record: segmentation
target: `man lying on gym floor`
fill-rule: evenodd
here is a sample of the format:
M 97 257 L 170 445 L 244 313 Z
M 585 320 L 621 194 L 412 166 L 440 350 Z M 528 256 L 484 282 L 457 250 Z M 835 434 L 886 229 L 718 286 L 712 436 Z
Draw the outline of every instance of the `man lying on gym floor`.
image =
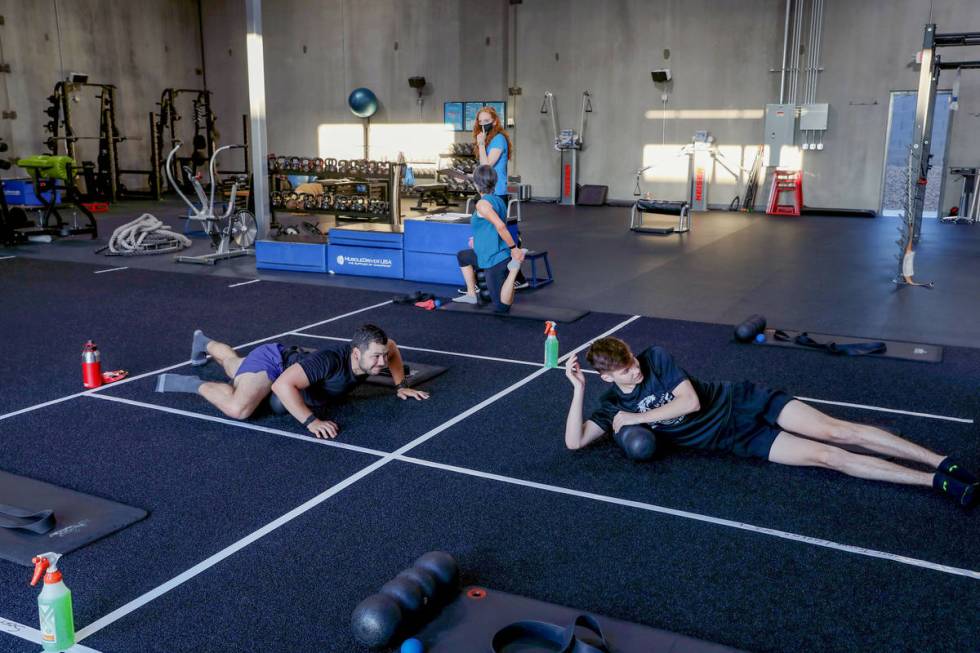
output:
M 230 418 L 246 420 L 271 393 L 275 394 L 285 409 L 317 438 L 336 437 L 340 429 L 335 422 L 318 418 L 316 413 L 328 405 L 345 397 L 369 376 L 378 374 L 385 368 L 389 368 L 399 399 L 427 400 L 429 393 L 406 386 L 403 361 L 395 342 L 379 327 L 367 323 L 357 329 L 349 343 L 331 343 L 312 353 L 275 343 L 260 345 L 243 358 L 228 345 L 209 338 L 200 330 L 194 331 L 190 364 L 196 366 L 205 365 L 208 354 L 222 366 L 231 383 L 207 382 L 195 376 L 168 374 L 158 375 L 156 392 L 182 392 L 199 394 Z
M 676 365 L 667 350 L 653 345 L 635 357 L 626 343 L 611 336 L 594 341 L 587 351 L 587 361 L 599 372 L 603 381 L 614 384 L 600 398 L 598 407 L 583 424 L 585 377 L 576 358 L 570 361 L 565 372 L 574 389 L 565 429 L 565 444 L 570 450 L 580 449 L 612 430 L 617 443 L 634 459 L 651 458 L 658 438 L 677 446 L 727 451 L 743 457 L 756 457 L 787 465 L 823 467 L 861 478 L 935 488 L 966 508 L 975 504 L 980 496 L 977 477 L 952 460 L 875 427 L 833 418 L 782 392 L 749 382 L 704 382 L 690 376 Z M 879 458 L 847 451 L 843 445 L 853 445 L 875 453 L 917 463 L 932 471 L 921 471 Z

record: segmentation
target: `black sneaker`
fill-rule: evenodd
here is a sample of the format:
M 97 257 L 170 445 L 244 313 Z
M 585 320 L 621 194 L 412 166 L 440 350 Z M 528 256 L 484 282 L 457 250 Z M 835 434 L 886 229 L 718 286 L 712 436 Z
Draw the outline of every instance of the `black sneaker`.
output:
M 933 485 L 935 489 L 944 494 L 963 507 L 968 508 L 973 507 L 980 498 L 980 483 L 965 483 L 942 472 L 937 472 L 934 478 Z
M 964 468 L 950 457 L 946 457 L 939 465 L 937 469 L 939 471 L 968 484 L 977 482 L 977 478 L 969 471 Z

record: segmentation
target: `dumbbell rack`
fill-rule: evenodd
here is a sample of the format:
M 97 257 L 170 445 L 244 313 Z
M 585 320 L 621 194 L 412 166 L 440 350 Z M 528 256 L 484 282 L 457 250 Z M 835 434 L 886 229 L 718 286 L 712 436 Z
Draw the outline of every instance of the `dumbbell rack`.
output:
M 442 182 L 439 171 L 445 168 L 440 164 L 444 160 L 449 160 L 452 162 L 450 168 L 463 174 L 472 175 L 472 168 L 467 170 L 467 166 L 460 166 L 459 161 L 475 161 L 473 168 L 478 164 L 478 158 L 473 152 L 471 145 L 469 153 L 462 151 L 468 143 L 453 143 L 454 152 L 438 154 L 436 182 Z M 451 188 L 446 191 L 448 195 L 464 198 L 475 194 L 475 189 L 463 189 Z
M 315 176 L 317 181 L 326 180 L 343 180 L 348 181 L 352 184 L 373 184 L 384 183 L 384 201 L 391 203 L 393 176 L 393 167 L 389 168 L 387 172 L 374 174 L 350 171 L 336 172 L 319 169 L 297 168 L 288 167 L 272 169 L 271 165 L 269 169 L 270 189 L 275 187 L 274 178 L 292 175 Z M 367 222 L 386 220 L 390 219 L 390 210 L 383 212 L 345 210 L 333 208 L 305 207 L 298 207 L 294 209 L 285 209 L 275 206 L 270 197 L 271 226 L 277 227 L 276 210 L 285 210 L 292 213 L 333 215 L 338 222 L 346 221 Z

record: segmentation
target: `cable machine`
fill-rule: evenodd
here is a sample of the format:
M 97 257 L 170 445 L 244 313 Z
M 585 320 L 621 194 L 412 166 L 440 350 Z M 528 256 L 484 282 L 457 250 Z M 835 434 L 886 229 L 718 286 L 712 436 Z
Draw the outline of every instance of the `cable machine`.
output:
M 914 130 L 907 171 L 908 175 L 900 240 L 899 271 L 894 281 L 900 285 L 932 287 L 932 282 L 922 283 L 914 281 L 914 249 L 920 238 L 928 175 L 931 164 L 931 138 L 938 81 L 943 70 L 980 69 L 980 60 L 944 62 L 936 51 L 938 47 L 980 46 L 980 32 L 966 32 L 942 34 L 936 33 L 936 24 L 927 24 L 924 30 L 923 47 L 917 58 L 921 64 L 918 89 Z
M 574 129 L 567 129 L 559 130 L 559 121 L 553 93 L 547 91 L 539 113 L 546 114 L 550 113 L 555 147 L 561 154 L 560 179 L 560 192 L 559 205 L 576 205 L 577 167 L 578 152 L 584 148 L 585 115 L 592 112 L 591 95 L 589 91 L 583 91 L 578 132 Z

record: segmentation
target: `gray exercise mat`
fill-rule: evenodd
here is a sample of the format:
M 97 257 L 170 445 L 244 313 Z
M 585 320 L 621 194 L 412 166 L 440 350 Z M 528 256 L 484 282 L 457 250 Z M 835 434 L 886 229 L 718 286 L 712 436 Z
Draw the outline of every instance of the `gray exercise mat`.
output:
M 31 558 L 41 553 L 50 552 L 65 554 L 78 549 L 145 518 L 147 511 L 60 487 L 29 478 L 0 471 L 0 503 L 33 511 L 51 510 L 54 514 L 55 524 L 53 529 L 43 535 L 18 529 L 0 528 L 0 558 L 32 568 Z
M 577 309 L 544 306 L 536 303 L 516 301 L 507 314 L 500 314 L 494 313 L 492 305 L 488 304 L 480 306 L 466 303 L 446 301 L 439 309 L 449 311 L 483 315 L 496 315 L 500 317 L 544 321 L 554 321 L 560 323 L 571 323 L 587 315 L 590 312 Z
M 455 601 L 447 606 L 415 636 L 421 640 L 427 653 L 456 653 L 463 651 L 492 652 L 491 643 L 496 633 L 505 627 L 517 622 L 528 621 L 546 622 L 563 628 L 573 623 L 582 611 L 484 588 L 466 587 Z M 737 653 L 736 649 L 634 623 L 592 614 L 601 627 L 610 651 L 617 653 Z M 499 653 L 552 653 L 560 649 L 529 637 L 525 640 L 510 642 L 498 649 Z M 583 629 L 577 629 L 576 634 L 589 644 L 595 644 L 596 636 Z
M 873 342 L 884 342 L 886 346 L 886 351 L 879 353 L 866 355 L 865 358 L 890 358 L 937 363 L 943 361 L 943 347 L 935 345 L 878 339 L 859 338 L 844 336 L 806 332 L 808 336 L 821 343 L 853 344 Z M 753 341 L 752 345 L 767 346 L 788 347 L 821 352 L 825 350 L 805 346 L 797 344 L 792 340 L 804 332 L 780 329 L 790 337 L 790 341 L 781 341 L 774 338 L 774 328 L 765 329 L 766 340 L 762 343 Z

